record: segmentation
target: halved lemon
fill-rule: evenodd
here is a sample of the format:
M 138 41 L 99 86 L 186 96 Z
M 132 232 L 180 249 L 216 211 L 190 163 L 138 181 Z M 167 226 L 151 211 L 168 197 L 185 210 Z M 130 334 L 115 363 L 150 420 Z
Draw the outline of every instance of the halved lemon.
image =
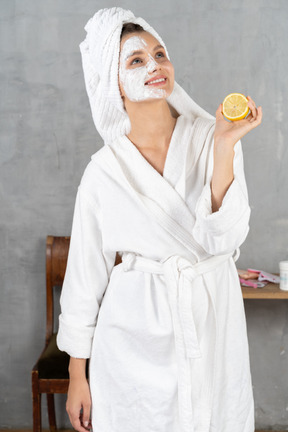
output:
M 228 120 L 235 121 L 243 119 L 248 114 L 249 110 L 248 104 L 248 100 L 243 94 L 239 93 L 232 93 L 227 96 L 226 97 L 223 102 L 223 114 Z

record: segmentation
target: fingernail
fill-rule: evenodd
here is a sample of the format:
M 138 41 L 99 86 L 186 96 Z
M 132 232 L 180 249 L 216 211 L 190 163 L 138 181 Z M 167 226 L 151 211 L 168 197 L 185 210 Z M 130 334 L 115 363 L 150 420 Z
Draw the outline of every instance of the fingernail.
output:
M 89 422 L 87 421 L 85 421 L 84 424 L 85 427 L 88 427 Z

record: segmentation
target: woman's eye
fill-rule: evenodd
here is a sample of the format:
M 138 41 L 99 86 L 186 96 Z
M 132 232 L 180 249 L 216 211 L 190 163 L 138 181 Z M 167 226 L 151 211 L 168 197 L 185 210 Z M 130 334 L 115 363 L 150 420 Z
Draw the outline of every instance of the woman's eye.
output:
M 135 64 L 139 64 L 137 63 L 141 62 L 141 59 L 137 58 L 135 58 L 131 63 L 131 65 Z
M 130 64 L 131 66 L 134 65 L 140 64 L 144 62 L 143 61 L 141 58 L 136 58 L 132 60 Z M 165 57 L 165 54 L 163 52 L 160 52 L 156 53 L 155 57 L 157 58 L 161 58 Z

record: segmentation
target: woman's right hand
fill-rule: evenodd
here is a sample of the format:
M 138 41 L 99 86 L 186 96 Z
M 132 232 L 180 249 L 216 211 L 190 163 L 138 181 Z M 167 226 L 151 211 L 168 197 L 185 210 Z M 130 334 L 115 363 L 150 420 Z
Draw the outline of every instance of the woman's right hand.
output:
M 70 357 L 69 372 L 70 377 L 67 397 L 66 408 L 71 423 L 74 429 L 80 432 L 87 432 L 92 428 L 90 416 L 91 408 L 91 398 L 89 386 L 85 373 L 86 359 L 78 359 Z
M 67 398 L 66 407 L 67 412 L 69 416 L 70 421 L 74 429 L 80 432 L 88 432 L 91 428 L 90 412 L 91 410 L 91 399 L 89 386 L 86 378 L 81 378 L 77 379 L 73 378 L 75 379 L 70 379 Z

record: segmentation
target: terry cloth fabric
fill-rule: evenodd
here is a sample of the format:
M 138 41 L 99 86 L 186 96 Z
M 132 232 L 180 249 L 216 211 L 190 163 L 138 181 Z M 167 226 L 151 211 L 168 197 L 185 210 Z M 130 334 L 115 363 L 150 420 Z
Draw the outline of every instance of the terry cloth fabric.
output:
M 143 156 L 125 135 L 96 151 L 86 169 L 77 193 L 67 268 L 61 296 L 61 314 L 59 318 L 58 347 L 73 357 L 89 358 L 89 382 L 92 400 L 92 428 L 98 432 L 231 432 L 254 432 L 254 405 L 243 297 L 234 260 L 223 256 L 231 254 L 242 244 L 248 234 L 250 211 L 243 167 L 243 158 L 240 141 L 236 144 L 233 165 L 234 179 L 226 193 L 219 211 L 212 213 L 210 182 L 213 170 L 213 141 L 214 125 L 212 120 L 197 118 L 193 124 L 182 114 L 177 119 L 171 138 L 162 176 Z M 116 252 L 122 253 L 122 263 L 115 266 Z
M 118 71 L 120 48 L 120 37 L 122 29 L 124 23 L 131 22 L 141 25 L 144 29 L 155 37 L 165 48 L 168 58 L 170 59 L 167 49 L 162 39 L 159 35 L 144 19 L 137 17 L 129 10 L 125 10 L 118 7 L 100 9 L 87 23 L 85 27 L 87 34 L 85 39 L 80 45 L 85 83 L 90 103 L 93 118 L 96 128 L 103 139 L 105 144 L 108 144 L 118 137 L 129 133 L 131 127 L 129 118 L 125 109 L 122 101 L 118 84 Z M 180 114 L 185 114 L 185 116 L 193 120 L 198 117 L 202 117 L 210 119 L 215 118 L 194 102 L 191 98 L 175 80 L 173 92 L 167 99 L 168 103 Z

